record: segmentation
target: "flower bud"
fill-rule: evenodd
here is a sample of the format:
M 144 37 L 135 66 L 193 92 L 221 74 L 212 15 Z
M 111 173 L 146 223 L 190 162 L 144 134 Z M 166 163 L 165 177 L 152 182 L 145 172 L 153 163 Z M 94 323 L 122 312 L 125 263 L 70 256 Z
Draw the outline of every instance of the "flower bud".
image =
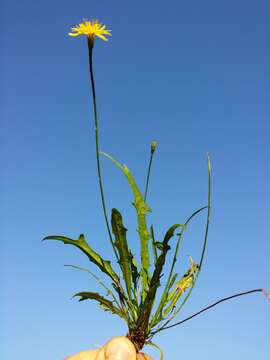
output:
M 151 144 L 151 153 L 152 155 L 155 151 L 157 143 L 156 141 L 152 141 Z

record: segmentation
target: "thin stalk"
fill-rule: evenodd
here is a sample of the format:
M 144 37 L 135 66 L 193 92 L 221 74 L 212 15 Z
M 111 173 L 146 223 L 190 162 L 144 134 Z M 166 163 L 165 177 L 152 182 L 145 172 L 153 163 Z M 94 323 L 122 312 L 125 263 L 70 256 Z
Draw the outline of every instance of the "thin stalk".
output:
M 264 292 L 264 289 L 253 289 L 255 290 L 250 290 L 245 292 L 239 293 L 223 298 L 208 306 L 199 311 L 192 315 L 188 317 L 183 320 L 171 325 L 163 327 L 153 333 L 152 334 L 152 335 L 163 330 L 171 328 L 181 324 L 191 319 L 208 310 L 223 302 L 230 300 L 234 298 L 250 294 L 257 292 Z
M 209 155 L 207 156 L 208 168 L 208 205 L 207 218 L 205 232 L 205 236 L 202 253 L 201 256 L 199 267 L 199 272 L 201 269 L 204 258 L 206 247 L 208 236 L 209 226 L 210 222 L 211 208 L 212 199 L 211 184 L 211 164 Z
M 98 175 L 98 179 L 101 197 L 103 211 L 107 229 L 110 241 L 117 259 L 119 262 L 119 259 L 113 240 L 110 228 L 106 209 L 105 198 L 103 188 L 101 172 L 99 152 L 99 125 L 97 111 L 95 86 L 93 68 L 93 51 L 94 41 L 92 38 L 88 37 L 88 41 L 89 63 L 90 75 L 91 81 L 91 85 L 93 101 L 94 117 L 95 131 L 96 153 L 97 167 Z
M 107 291 L 108 295 L 112 296 L 113 299 L 117 305 L 119 309 L 124 310 L 121 307 L 120 303 L 118 302 L 116 296 L 115 298 L 114 294 L 111 289 L 106 286 L 100 279 L 98 276 L 97 276 L 92 272 L 88 269 L 73 265 L 69 265 L 69 264 L 63 266 L 70 267 L 83 271 L 84 271 L 88 273 L 97 280 L 98 283 Z
M 208 196 L 207 213 L 207 217 L 205 229 L 205 233 L 203 247 L 199 265 L 199 269 L 196 275 L 192 286 L 186 297 L 183 302 L 179 308 L 175 313 L 174 317 L 177 315 L 184 305 L 188 299 L 191 294 L 196 283 L 200 272 L 201 271 L 205 253 L 208 236 L 209 226 L 210 222 L 211 208 L 211 202 L 212 198 L 211 193 L 211 165 L 210 158 L 211 157 L 207 156 L 208 168 Z
M 153 225 L 151 225 L 150 229 L 152 241 L 152 250 L 154 258 L 154 264 L 156 264 L 158 256 L 157 255 L 157 250 L 155 244 L 155 237 L 154 232 Z
M 149 345 L 154 347 L 159 350 L 160 354 L 160 360 L 163 360 L 164 358 L 163 350 L 156 344 L 150 341 L 148 341 L 144 344 L 147 345 Z
M 162 311 L 167 297 L 170 283 L 173 272 L 174 267 L 177 259 L 177 256 L 180 244 L 183 236 L 184 228 L 184 226 L 178 236 L 178 240 L 177 243 L 173 260 L 167 282 L 163 291 L 163 293 L 158 307 L 154 315 L 150 325 L 150 328 L 154 326 Z
M 210 158 L 211 157 L 207 156 L 208 168 L 208 196 L 207 213 L 207 217 L 205 229 L 204 241 L 201 256 L 199 265 L 199 269 L 195 277 L 193 284 L 190 289 L 183 301 L 179 307 L 174 313 L 172 317 L 166 321 L 163 325 L 154 332 L 155 333 L 160 331 L 166 327 L 167 329 L 167 324 L 172 321 L 181 310 L 187 301 L 191 294 L 197 281 L 199 274 L 201 270 L 204 257 L 205 253 L 208 236 L 209 226 L 210 222 L 211 206 L 211 165 Z M 202 208 L 198 210 L 198 211 L 191 215 L 191 217 L 187 220 L 186 224 L 190 221 L 193 216 L 205 208 Z
M 167 294 L 169 286 L 172 276 L 174 268 L 175 265 L 177 260 L 179 248 L 182 240 L 184 231 L 186 230 L 187 226 L 192 219 L 199 213 L 203 210 L 207 208 L 207 206 L 204 206 L 192 213 L 192 214 L 186 221 L 182 227 L 181 231 L 178 235 L 178 239 L 177 244 L 175 250 L 174 256 L 169 275 L 168 279 L 163 292 L 159 306 L 155 314 L 152 319 L 150 327 L 153 327 L 157 317 L 163 308 L 164 302 L 166 299 Z
M 146 203 L 148 188 L 150 175 L 152 163 L 153 155 L 154 152 L 151 151 L 150 156 L 148 167 L 146 182 L 144 197 L 144 200 Z
M 171 266 L 171 268 L 168 280 L 168 286 L 171 280 L 174 268 L 175 265 L 177 260 L 179 248 L 183 237 L 184 231 L 186 230 L 187 226 L 192 219 L 199 213 L 203 210 L 207 208 L 207 206 L 205 206 L 201 208 L 194 212 L 193 213 L 186 221 L 182 227 L 181 231 L 178 235 L 178 240 L 174 255 L 173 262 Z

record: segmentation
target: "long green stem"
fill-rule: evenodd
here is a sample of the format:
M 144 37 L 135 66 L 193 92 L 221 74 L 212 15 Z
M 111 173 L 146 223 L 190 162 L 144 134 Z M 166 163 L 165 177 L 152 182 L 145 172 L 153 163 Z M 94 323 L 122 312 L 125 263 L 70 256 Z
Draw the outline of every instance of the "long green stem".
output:
M 144 196 L 144 200 L 146 203 L 148 188 L 150 175 L 152 162 L 153 157 L 153 153 L 151 151 L 149 162 L 147 176 L 145 190 Z
M 119 258 L 115 248 L 110 228 L 106 209 L 105 198 L 103 188 L 101 172 L 99 152 L 99 125 L 97 111 L 95 86 L 93 70 L 93 52 L 94 40 L 88 36 L 89 65 L 90 71 L 91 84 L 93 101 L 94 115 L 95 131 L 96 153 L 97 166 L 99 186 L 100 190 L 102 204 L 104 216 L 109 237 L 112 246 L 117 260 L 119 260 Z
M 152 141 L 151 144 L 151 149 L 149 161 L 147 174 L 145 190 L 144 196 L 144 200 L 146 203 L 148 188 L 150 175 L 152 163 L 153 157 L 153 155 L 156 149 L 156 145 L 157 145 L 156 141 Z
M 150 229 L 152 241 L 152 249 L 154 260 L 154 265 L 156 265 L 157 259 L 158 258 L 157 254 L 157 250 L 155 244 L 155 237 L 154 232 L 153 225 L 151 225 Z

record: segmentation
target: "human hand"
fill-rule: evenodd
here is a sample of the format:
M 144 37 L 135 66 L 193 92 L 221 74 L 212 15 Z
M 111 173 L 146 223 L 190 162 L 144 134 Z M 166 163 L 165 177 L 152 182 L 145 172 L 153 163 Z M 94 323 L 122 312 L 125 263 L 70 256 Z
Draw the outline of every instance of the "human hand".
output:
M 135 347 L 129 339 L 123 336 L 118 336 L 120 337 L 115 337 L 110 340 L 103 346 L 99 349 L 86 351 L 81 352 L 72 356 L 67 357 L 65 360 L 152 360 L 151 357 L 143 353 L 136 353 Z

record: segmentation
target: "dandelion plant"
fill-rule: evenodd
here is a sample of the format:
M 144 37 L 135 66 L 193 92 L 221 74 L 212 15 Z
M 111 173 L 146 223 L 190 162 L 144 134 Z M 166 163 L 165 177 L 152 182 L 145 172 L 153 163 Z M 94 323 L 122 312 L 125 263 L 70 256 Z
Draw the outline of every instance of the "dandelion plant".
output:
M 76 240 L 65 236 L 54 235 L 45 237 L 44 240 L 56 240 L 74 246 L 83 252 L 92 264 L 96 265 L 107 277 L 111 285 L 107 286 L 94 274 L 89 270 L 74 266 L 75 268 L 87 271 L 95 278 L 106 291 L 105 295 L 89 291 L 80 292 L 74 295 L 79 301 L 90 300 L 98 301 L 102 309 L 118 316 L 126 322 L 128 330 L 127 336 L 135 346 L 137 351 L 141 350 L 146 343 L 159 348 L 152 340 L 155 334 L 174 326 L 181 324 L 220 303 L 235 297 L 265 291 L 261 289 L 256 289 L 233 295 L 222 299 L 181 321 L 176 323 L 172 323 L 187 301 L 195 285 L 203 265 L 207 242 L 211 211 L 211 168 L 210 157 L 207 155 L 208 187 L 208 194 L 206 204 L 195 211 L 183 222 L 171 225 L 160 242 L 155 237 L 155 227 L 147 223 L 147 216 L 151 210 L 147 200 L 147 195 L 153 157 L 156 149 L 156 141 L 151 142 L 149 163 L 144 190 L 139 188 L 129 168 L 108 154 L 100 152 L 99 143 L 99 122 L 97 108 L 93 64 L 93 51 L 96 38 L 107 41 L 112 32 L 97 20 L 84 20 L 78 25 L 73 27 L 69 35 L 75 37 L 85 34 L 87 39 L 95 131 L 96 156 L 98 181 L 105 223 L 113 254 L 117 263 L 117 268 L 112 266 L 111 261 L 105 259 L 95 250 L 90 245 L 82 233 Z M 113 163 L 125 177 L 133 195 L 133 205 L 135 209 L 137 221 L 137 230 L 140 248 L 140 258 L 136 259 L 131 248 L 131 243 L 127 239 L 127 233 L 126 222 L 118 209 L 112 207 L 110 223 L 108 215 L 103 186 L 100 159 L 101 154 Z M 189 267 L 183 275 L 179 276 L 175 268 L 183 236 L 194 218 L 203 213 L 207 214 L 202 244 L 201 256 L 195 262 L 191 256 Z M 164 274 L 164 266 L 169 260 L 168 253 L 172 253 L 172 259 L 168 274 Z

